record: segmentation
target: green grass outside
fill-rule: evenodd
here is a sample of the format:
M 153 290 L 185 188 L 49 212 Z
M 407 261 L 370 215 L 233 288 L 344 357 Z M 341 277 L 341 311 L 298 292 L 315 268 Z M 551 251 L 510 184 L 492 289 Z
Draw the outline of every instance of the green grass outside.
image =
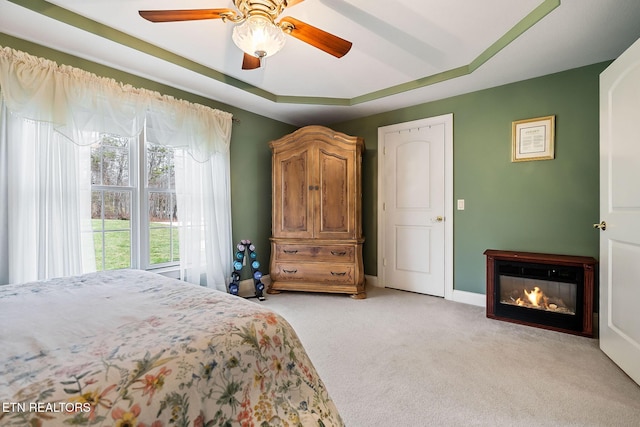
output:
M 104 229 L 108 231 L 103 234 L 97 231 L 102 231 L 102 223 L 100 219 L 93 219 L 92 223 L 94 234 L 94 244 L 97 269 L 102 271 L 103 237 L 104 235 L 105 270 L 124 268 L 130 267 L 131 252 L 129 220 L 104 220 Z M 159 264 L 179 260 L 179 237 L 177 228 L 172 229 L 165 223 L 152 222 L 149 231 L 150 245 L 150 258 L 151 264 Z M 171 248 L 170 235 L 173 231 L 173 259 L 171 259 Z

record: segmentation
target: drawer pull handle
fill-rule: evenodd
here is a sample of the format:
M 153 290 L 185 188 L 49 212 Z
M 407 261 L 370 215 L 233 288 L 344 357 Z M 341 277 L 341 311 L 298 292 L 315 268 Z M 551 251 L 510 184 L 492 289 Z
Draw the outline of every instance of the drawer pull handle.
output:
M 335 256 L 342 256 L 346 255 L 346 251 L 339 252 L 337 251 L 331 251 L 331 254 Z
M 286 254 L 295 254 L 299 251 L 297 250 L 288 250 L 284 249 L 283 252 Z
M 297 272 L 297 269 L 293 270 L 289 270 L 283 269 L 283 272 L 289 274 L 293 274 Z
M 333 272 L 332 270 L 331 274 L 334 276 L 345 276 L 346 274 L 346 272 Z

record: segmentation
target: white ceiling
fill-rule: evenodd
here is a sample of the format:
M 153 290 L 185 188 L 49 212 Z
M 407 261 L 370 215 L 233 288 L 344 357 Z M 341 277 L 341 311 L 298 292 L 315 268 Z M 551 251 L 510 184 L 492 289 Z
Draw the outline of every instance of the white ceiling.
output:
M 285 10 L 283 16 L 290 16 L 353 42 L 353 49 L 339 60 L 290 36 L 283 50 L 267 59 L 264 68 L 248 71 L 241 70 L 242 53 L 231 41 L 232 23 L 212 20 L 171 23 L 151 23 L 138 16 L 138 10 L 163 9 L 235 8 L 230 0 L 0 0 L 0 31 L 4 33 L 164 83 L 203 96 L 297 126 L 335 123 L 616 58 L 640 36 L 640 0 L 348 0 L 306 0 Z M 437 82 L 441 74 L 445 80 Z

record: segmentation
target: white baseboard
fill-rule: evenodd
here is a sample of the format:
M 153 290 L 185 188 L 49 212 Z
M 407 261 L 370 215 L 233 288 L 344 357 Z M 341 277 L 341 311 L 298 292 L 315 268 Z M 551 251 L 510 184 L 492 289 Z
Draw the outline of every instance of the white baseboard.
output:
M 486 295 L 466 291 L 454 290 L 452 296 L 453 301 L 477 306 L 486 307 Z M 239 294 L 243 296 L 254 295 L 255 292 L 253 279 L 247 279 L 240 282 Z M 383 287 L 378 281 L 377 276 L 365 275 L 366 286 Z M 264 275 L 261 280 L 267 287 L 270 282 L 270 275 Z
M 377 276 L 365 275 L 365 286 L 384 287 L 378 284 Z
M 477 306 L 486 307 L 486 295 L 470 292 L 465 291 L 453 290 L 453 292 L 451 300 L 454 301 Z M 365 275 L 365 277 L 367 286 L 384 287 L 381 283 L 379 283 L 376 276 Z
M 458 302 L 477 306 L 486 307 L 486 294 L 481 294 L 470 292 L 457 290 L 453 290 L 452 301 Z

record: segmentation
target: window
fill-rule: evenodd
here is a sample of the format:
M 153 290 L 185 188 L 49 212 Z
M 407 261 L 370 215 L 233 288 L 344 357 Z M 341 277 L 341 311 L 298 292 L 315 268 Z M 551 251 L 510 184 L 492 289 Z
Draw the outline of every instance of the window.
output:
M 100 141 L 91 147 L 92 227 L 97 271 L 124 268 L 137 268 L 146 269 L 176 266 L 179 262 L 178 214 L 176 201 L 174 155 L 172 148 L 146 142 L 143 134 L 138 138 L 126 138 L 109 134 L 103 134 Z
M 232 117 L 230 113 L 123 84 L 84 71 L 11 49 L 1 50 L 0 73 L 7 78 L 18 97 L 0 96 L 0 210 L 0 254 L 12 256 L 0 256 L 0 283 L 16 283 L 85 273 L 96 270 L 96 252 L 99 270 L 126 267 L 144 269 L 168 266 L 183 280 L 224 290 L 231 272 L 232 246 L 229 169 Z M 144 139 L 177 150 L 172 153 L 147 144 Z M 37 124 L 34 135 L 23 130 L 28 123 Z M 97 145 L 91 146 L 95 141 L 95 132 L 104 132 Z M 112 134 L 136 135 L 142 136 L 129 139 Z M 177 211 L 175 193 L 180 196 Z

